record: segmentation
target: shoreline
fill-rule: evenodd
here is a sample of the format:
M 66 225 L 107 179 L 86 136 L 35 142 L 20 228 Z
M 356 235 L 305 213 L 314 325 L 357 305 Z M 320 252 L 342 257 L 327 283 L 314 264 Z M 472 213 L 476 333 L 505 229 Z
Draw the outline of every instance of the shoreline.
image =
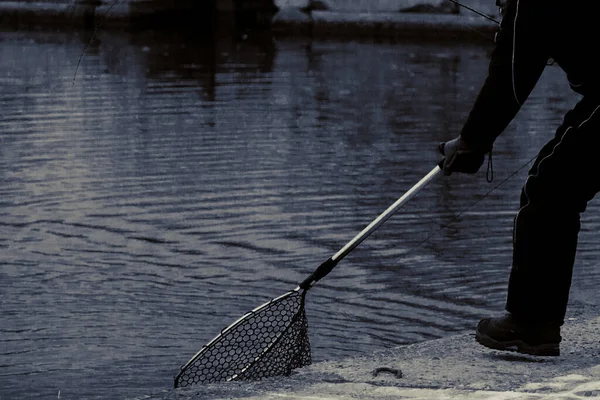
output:
M 298 13 L 274 17 L 272 28 L 275 33 L 285 35 L 303 33 L 318 37 L 378 37 L 401 38 L 438 39 L 492 39 L 497 29 L 497 25 L 481 17 L 456 14 L 405 12 L 391 13 L 350 13 L 327 11 L 314 11 L 303 19 Z
M 317 10 L 306 12 L 294 9 L 284 9 L 275 14 L 268 22 L 250 22 L 259 30 L 282 36 L 291 35 L 305 35 L 317 37 L 372 38 L 384 37 L 388 38 L 453 39 L 492 39 L 497 28 L 496 24 L 480 16 L 464 14 L 409 12 L 348 12 Z M 68 28 L 117 30 L 141 28 L 146 29 L 170 27 L 190 31 L 192 26 L 200 32 L 209 28 L 220 30 L 236 30 L 234 22 L 235 16 L 225 13 L 197 16 L 191 15 L 183 10 L 165 10 L 152 12 L 142 8 L 132 9 L 125 4 L 114 7 L 103 5 L 96 8 L 87 6 L 66 4 L 31 2 L 3 1 L 0 5 L 0 27 L 13 29 Z
M 561 356 L 555 357 L 537 357 L 517 353 L 491 350 L 476 343 L 473 330 L 452 336 L 384 350 L 369 355 L 339 360 L 324 361 L 296 370 L 289 377 L 275 377 L 256 382 L 232 382 L 220 384 L 200 385 L 174 390 L 148 397 L 152 399 L 207 400 L 233 399 L 258 400 L 292 399 L 300 400 L 329 399 L 333 400 L 368 399 L 376 400 L 405 399 L 447 399 L 475 400 L 486 399 L 518 400 L 578 398 L 597 398 L 600 394 L 600 319 L 597 305 L 574 302 L 570 306 L 566 323 L 562 330 Z M 381 367 L 402 370 L 402 377 L 386 372 L 374 375 L 373 371 Z

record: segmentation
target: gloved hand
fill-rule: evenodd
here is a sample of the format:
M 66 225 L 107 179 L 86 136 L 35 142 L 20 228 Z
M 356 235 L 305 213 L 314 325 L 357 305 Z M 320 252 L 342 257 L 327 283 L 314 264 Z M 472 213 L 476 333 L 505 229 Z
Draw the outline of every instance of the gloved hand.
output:
M 499 9 L 499 13 L 503 18 L 506 13 L 507 5 L 508 1 L 506 0 L 496 0 L 496 5 Z
M 439 150 L 441 154 L 445 156 L 443 163 L 443 167 L 444 175 L 448 176 L 453 172 L 459 172 L 472 174 L 477 172 L 483 163 L 485 154 L 471 149 L 462 138 L 460 135 L 458 137 L 450 141 L 439 144 Z

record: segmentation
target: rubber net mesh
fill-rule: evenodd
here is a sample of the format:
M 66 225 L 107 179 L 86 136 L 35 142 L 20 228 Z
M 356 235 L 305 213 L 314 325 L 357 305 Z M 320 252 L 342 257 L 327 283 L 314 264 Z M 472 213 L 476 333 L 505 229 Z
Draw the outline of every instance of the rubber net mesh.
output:
M 175 380 L 175 387 L 182 387 L 198 384 L 214 383 L 230 380 L 254 380 L 281 375 L 289 375 L 293 369 L 311 364 L 311 354 L 308 333 L 308 325 L 304 308 L 305 291 L 294 291 L 273 300 L 250 313 L 226 329 L 182 368 Z

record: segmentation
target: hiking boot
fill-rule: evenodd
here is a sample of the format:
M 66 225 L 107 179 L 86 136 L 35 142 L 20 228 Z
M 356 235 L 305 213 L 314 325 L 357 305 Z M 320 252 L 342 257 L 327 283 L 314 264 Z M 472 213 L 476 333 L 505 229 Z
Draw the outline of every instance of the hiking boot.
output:
M 520 353 L 541 356 L 559 356 L 559 344 L 561 340 L 560 331 L 560 326 L 551 324 L 539 324 L 528 322 L 519 322 L 511 313 L 501 317 L 482 319 L 479 323 L 476 330 L 476 340 L 481 344 L 492 349 L 507 351 L 515 351 Z

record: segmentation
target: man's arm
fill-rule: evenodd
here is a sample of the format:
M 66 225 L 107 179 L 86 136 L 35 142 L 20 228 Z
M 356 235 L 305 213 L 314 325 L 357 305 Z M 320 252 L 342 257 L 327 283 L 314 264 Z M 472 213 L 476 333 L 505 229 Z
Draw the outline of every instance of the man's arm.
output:
M 547 9 L 553 1 L 549 0 L 509 0 L 506 5 L 505 13 L 496 40 L 496 46 L 491 57 L 488 76 L 477 98 L 460 135 L 462 139 L 473 152 L 485 153 L 490 151 L 494 142 L 516 115 L 538 81 L 549 59 L 549 51 L 546 36 L 549 22 L 547 17 L 549 13 Z

